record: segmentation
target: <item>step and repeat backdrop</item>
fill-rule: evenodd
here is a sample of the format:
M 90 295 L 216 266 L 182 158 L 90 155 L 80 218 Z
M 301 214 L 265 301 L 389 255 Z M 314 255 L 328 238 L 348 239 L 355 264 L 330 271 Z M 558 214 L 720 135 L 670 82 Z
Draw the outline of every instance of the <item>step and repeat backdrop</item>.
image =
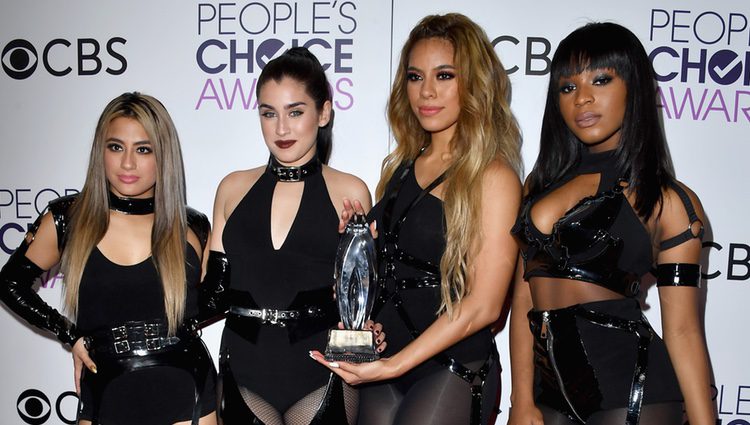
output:
M 29 226 L 50 200 L 81 189 L 96 120 L 107 101 L 126 91 L 139 91 L 156 96 L 166 105 L 178 128 L 184 153 L 190 205 L 210 215 L 215 189 L 222 177 L 232 171 L 262 165 L 269 157 L 258 124 L 255 84 L 264 64 L 291 46 L 306 45 L 322 60 L 330 79 L 336 115 L 331 166 L 362 177 L 374 193 L 381 161 L 393 144 L 385 117 L 385 106 L 400 49 L 414 23 L 428 14 L 456 11 L 467 15 L 485 28 L 513 83 L 512 106 L 523 132 L 526 173 L 536 158 L 550 59 L 561 38 L 589 21 L 612 21 L 627 26 L 641 38 L 656 68 L 663 121 L 679 178 L 700 195 L 709 219 L 703 259 L 706 333 L 713 369 L 716 407 L 723 425 L 750 425 L 750 370 L 748 366 L 747 311 L 750 294 L 750 227 L 747 222 L 750 194 L 747 169 L 750 147 L 750 3 L 741 0 L 703 1 L 636 0 L 624 3 L 484 0 L 457 2 L 441 0 L 226 1 L 150 1 L 104 2 L 85 0 L 66 2 L 5 0 L 0 7 L 0 48 L 2 52 L 0 118 L 0 263 L 4 263 Z M 73 424 L 76 408 L 71 355 L 58 342 L 24 324 L 11 311 L 0 307 L 0 424 Z M 506 423 L 510 391 L 507 328 L 500 323 L 497 339 L 504 371 L 499 423 Z M 44 275 L 38 293 L 53 306 L 59 306 L 63 278 L 54 270 Z M 657 290 L 651 288 L 644 301 L 648 318 L 660 330 Z M 217 355 L 222 322 L 205 329 L 203 337 L 213 354 Z

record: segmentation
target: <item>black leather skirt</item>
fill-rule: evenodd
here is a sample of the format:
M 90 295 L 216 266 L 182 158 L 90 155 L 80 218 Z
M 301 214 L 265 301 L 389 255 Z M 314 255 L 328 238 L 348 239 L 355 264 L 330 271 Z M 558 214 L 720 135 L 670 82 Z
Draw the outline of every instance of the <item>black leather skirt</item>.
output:
M 535 375 L 535 400 L 554 409 L 583 424 L 593 412 L 618 408 L 628 408 L 627 423 L 638 423 L 642 404 L 681 401 L 682 397 L 674 371 L 663 340 L 655 333 L 644 316 L 637 300 L 627 298 L 579 304 L 555 310 L 529 312 L 530 327 L 534 337 Z

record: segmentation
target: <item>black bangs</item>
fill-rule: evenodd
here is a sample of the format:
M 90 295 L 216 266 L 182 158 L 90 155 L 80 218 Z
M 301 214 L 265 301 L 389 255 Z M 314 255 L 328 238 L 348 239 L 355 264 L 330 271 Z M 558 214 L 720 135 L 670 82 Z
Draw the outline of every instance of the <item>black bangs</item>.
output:
M 631 46 L 630 33 L 619 25 L 608 23 L 592 23 L 578 29 L 562 40 L 556 51 L 552 62 L 551 77 L 553 81 L 589 70 L 598 69 L 611 69 L 624 79 L 628 80 L 633 68 Z

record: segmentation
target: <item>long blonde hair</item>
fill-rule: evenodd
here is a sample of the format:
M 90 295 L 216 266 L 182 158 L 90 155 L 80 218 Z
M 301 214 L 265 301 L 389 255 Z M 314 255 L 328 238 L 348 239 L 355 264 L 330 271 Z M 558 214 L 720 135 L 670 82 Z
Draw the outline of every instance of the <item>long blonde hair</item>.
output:
M 421 149 L 430 142 L 430 134 L 422 128 L 411 109 L 406 90 L 406 73 L 412 48 L 419 40 L 437 38 L 449 41 L 454 49 L 454 63 L 458 70 L 458 86 L 461 109 L 451 145 L 455 160 L 448 169 L 444 197 L 444 206 L 446 221 L 446 248 L 440 261 L 441 281 L 441 312 L 445 311 L 450 318 L 467 292 L 466 281 L 469 254 L 480 245 L 482 236 L 480 216 L 482 176 L 488 165 L 499 158 L 520 174 L 522 165 L 520 151 L 521 138 L 517 123 L 510 109 L 510 82 L 486 34 L 479 26 L 464 15 L 451 13 L 444 15 L 433 15 L 423 18 L 411 32 L 401 52 L 401 56 L 388 104 L 387 114 L 397 145 L 394 151 L 385 158 L 376 194 L 378 199 L 382 198 L 387 184 L 400 164 L 415 159 Z
M 109 224 L 109 187 L 104 170 L 104 153 L 107 132 L 112 121 L 120 116 L 134 119 L 142 125 L 148 136 L 153 148 L 157 165 L 154 206 L 154 223 L 151 237 L 152 259 L 162 282 L 164 295 L 164 303 L 170 334 L 175 334 L 184 316 L 186 289 L 185 253 L 186 241 L 186 201 L 183 163 L 177 131 L 165 107 L 156 98 L 135 92 L 121 94 L 107 105 L 99 118 L 90 154 L 88 169 L 84 186 L 72 208 L 70 226 L 62 255 L 61 268 L 65 277 L 65 307 L 73 316 L 77 315 L 80 283 L 84 268 L 93 249 L 104 236 Z

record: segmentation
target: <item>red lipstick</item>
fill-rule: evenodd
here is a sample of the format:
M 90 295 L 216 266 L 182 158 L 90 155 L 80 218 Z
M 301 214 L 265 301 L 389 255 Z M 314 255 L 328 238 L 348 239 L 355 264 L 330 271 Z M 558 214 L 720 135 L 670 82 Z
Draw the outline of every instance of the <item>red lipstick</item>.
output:
M 282 149 L 287 149 L 294 145 L 296 142 L 296 140 L 276 140 L 274 143 L 276 146 Z

